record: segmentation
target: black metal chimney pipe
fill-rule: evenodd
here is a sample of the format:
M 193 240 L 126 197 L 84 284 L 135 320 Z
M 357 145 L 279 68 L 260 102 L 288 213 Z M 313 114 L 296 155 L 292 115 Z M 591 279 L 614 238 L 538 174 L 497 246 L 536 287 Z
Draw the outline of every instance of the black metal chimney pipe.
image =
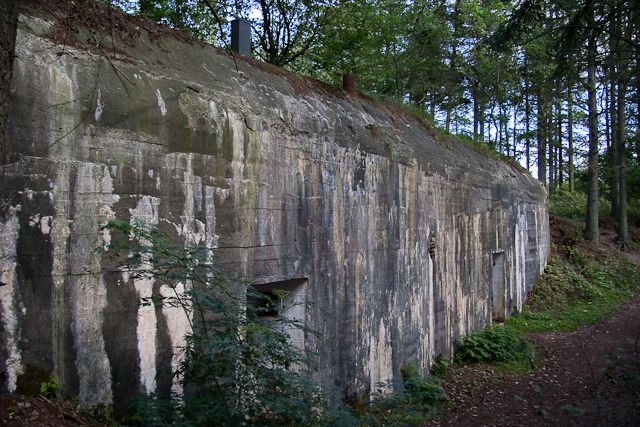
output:
M 231 47 L 233 51 L 245 56 L 250 56 L 251 52 L 251 31 L 250 22 L 244 19 L 238 18 L 231 21 Z

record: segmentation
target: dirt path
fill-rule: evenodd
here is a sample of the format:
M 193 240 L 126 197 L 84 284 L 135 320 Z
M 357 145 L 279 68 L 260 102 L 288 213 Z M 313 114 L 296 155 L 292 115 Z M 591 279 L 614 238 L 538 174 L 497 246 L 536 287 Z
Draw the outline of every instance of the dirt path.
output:
M 0 426 L 13 427 L 75 427 L 79 426 L 86 427 L 99 427 L 103 425 L 83 415 L 66 403 L 40 396 L 34 397 L 15 395 L 0 394 Z
M 637 294 L 613 316 L 597 324 L 582 328 L 574 332 L 542 333 L 528 335 L 542 351 L 541 368 L 531 374 L 516 376 L 497 374 L 488 366 L 454 366 L 443 383 L 451 399 L 452 409 L 443 412 L 433 425 L 454 426 L 640 426 L 640 294 Z

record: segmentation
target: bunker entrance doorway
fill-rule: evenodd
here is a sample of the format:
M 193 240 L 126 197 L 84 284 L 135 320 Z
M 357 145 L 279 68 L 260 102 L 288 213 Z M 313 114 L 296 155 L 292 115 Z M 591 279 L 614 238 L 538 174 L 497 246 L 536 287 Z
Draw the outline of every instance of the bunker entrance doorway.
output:
M 495 322 L 504 322 L 506 315 L 506 292 L 505 285 L 504 262 L 504 252 L 500 252 L 492 254 L 491 283 L 492 309 L 492 320 Z
M 305 350 L 305 315 L 307 303 L 308 278 L 297 278 L 288 280 L 256 284 L 252 286 L 254 293 L 248 296 L 248 303 L 254 309 L 257 316 L 268 322 L 273 329 L 283 332 L 289 337 L 291 343 L 300 350 Z

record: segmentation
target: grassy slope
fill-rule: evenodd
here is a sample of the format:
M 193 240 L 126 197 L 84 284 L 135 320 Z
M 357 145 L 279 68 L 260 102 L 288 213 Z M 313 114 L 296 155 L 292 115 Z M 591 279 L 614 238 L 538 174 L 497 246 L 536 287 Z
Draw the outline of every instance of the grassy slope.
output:
M 601 241 L 596 244 L 584 241 L 581 236 L 584 226 L 582 218 L 586 197 L 580 193 L 557 193 L 550 202 L 552 246 L 551 255 L 545 271 L 535 286 L 522 312 L 514 314 L 503 327 L 494 327 L 475 333 L 464 339 L 456 355 L 456 361 L 465 363 L 484 362 L 492 363 L 502 371 L 513 373 L 523 373 L 533 368 L 537 350 L 522 337 L 525 333 L 575 330 L 579 327 L 595 323 L 611 315 L 640 289 L 640 257 L 636 251 L 629 253 L 621 253 L 613 243 L 615 232 L 611 221 L 603 221 Z M 605 216 L 608 208 L 603 202 L 600 208 Z M 638 229 L 632 229 L 632 235 L 638 235 Z
M 629 258 L 606 245 L 593 245 L 582 242 L 578 243 L 568 242 L 561 246 L 555 245 L 546 270 L 534 289 L 530 298 L 522 313 L 511 318 L 507 323 L 508 327 L 524 332 L 572 330 L 584 325 L 591 324 L 612 314 L 637 291 L 640 280 L 640 270 Z
M 522 313 L 513 317 L 508 323 L 509 327 L 521 332 L 573 330 L 581 326 L 594 323 L 601 319 L 611 315 L 639 289 L 640 281 L 640 272 L 637 252 L 625 253 L 618 251 L 614 244 L 615 232 L 612 220 L 601 222 L 601 238 L 599 243 L 595 244 L 583 240 L 581 235 L 584 227 L 583 219 L 586 203 L 586 197 L 583 193 L 556 192 L 550 199 L 552 246 L 552 253 L 545 272 L 536 285 Z M 610 206 L 603 200 L 600 204 L 601 217 L 606 218 Z M 638 236 L 638 230 L 630 223 L 631 236 Z

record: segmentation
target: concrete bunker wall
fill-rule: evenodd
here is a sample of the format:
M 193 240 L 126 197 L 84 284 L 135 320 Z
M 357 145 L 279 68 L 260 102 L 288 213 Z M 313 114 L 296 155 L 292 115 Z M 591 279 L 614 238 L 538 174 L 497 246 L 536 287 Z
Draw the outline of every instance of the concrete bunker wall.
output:
M 98 228 L 110 218 L 139 219 L 168 231 L 185 244 L 211 247 L 222 268 L 259 283 L 304 280 L 305 298 L 312 303 L 304 321 L 317 333 L 302 344 L 318 354 L 313 371 L 328 386 L 338 385 L 349 396 L 364 396 L 379 382 L 393 379 L 408 362 L 427 369 L 438 354 L 450 354 L 457 338 L 496 319 L 495 307 L 504 307 L 504 317 L 521 308 L 528 291 L 545 266 L 549 248 L 545 190 L 528 175 L 459 144 L 441 145 L 421 126 L 366 99 L 329 93 L 316 83 L 293 76 L 280 76 L 241 60 L 237 62 L 211 48 L 183 43 L 169 36 L 153 41 L 143 32 L 136 44 L 109 59 L 81 48 L 56 44 L 47 36 L 57 25 L 38 12 L 20 16 L 12 85 L 7 147 L 3 150 L 0 228 L 1 364 L 3 388 L 13 392 L 34 378 L 53 376 L 87 404 L 122 401 L 137 392 L 177 389 L 169 371 L 178 363 L 175 349 L 181 345 L 188 321 L 175 309 L 138 306 L 141 298 L 168 291 L 152 280 L 134 280 L 113 270 L 95 249 L 111 239 Z M 495 295 L 494 259 L 503 261 L 502 295 Z

